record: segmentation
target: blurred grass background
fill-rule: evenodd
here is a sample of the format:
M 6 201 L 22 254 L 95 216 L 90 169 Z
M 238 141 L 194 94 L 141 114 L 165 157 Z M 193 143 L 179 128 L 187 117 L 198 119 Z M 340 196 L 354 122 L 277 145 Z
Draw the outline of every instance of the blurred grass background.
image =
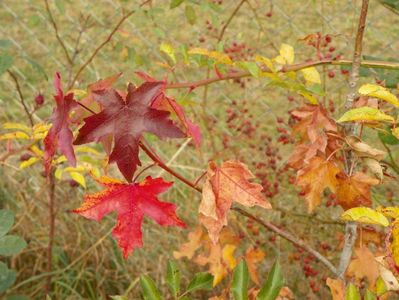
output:
M 185 64 L 181 54 L 177 54 L 177 64 L 171 69 L 171 61 L 158 49 L 163 41 L 178 49 L 183 46 L 213 49 L 217 46 L 217 34 L 240 1 L 234 0 L 212 1 L 187 1 L 173 10 L 167 0 L 152 1 L 140 7 L 140 1 L 104 0 L 99 1 L 79 0 L 49 0 L 50 7 L 62 39 L 71 55 L 84 18 L 90 15 L 90 26 L 81 34 L 81 41 L 74 65 L 71 69 L 56 38 L 43 1 L 35 0 L 2 0 L 0 4 L 0 47 L 15 58 L 12 70 L 20 80 L 22 90 L 29 107 L 33 109 L 33 99 L 39 92 L 45 95 L 45 106 L 36 112 L 35 121 L 47 120 L 51 112 L 53 91 L 52 76 L 58 70 L 66 80 L 69 73 L 73 74 L 107 36 L 125 11 L 136 10 L 86 69 L 76 84 L 76 88 L 85 89 L 87 84 L 119 72 L 124 72 L 116 87 L 122 88 L 126 82 L 140 82 L 133 72 L 144 71 L 159 79 L 167 78 L 178 82 L 203 79 L 207 76 L 208 68 Z M 146 272 L 161 284 L 164 280 L 166 261 L 185 239 L 188 231 L 171 228 L 162 228 L 147 220 L 143 226 L 144 248 L 136 251 L 125 261 L 110 234 L 115 220 L 109 216 L 102 223 L 91 222 L 67 212 L 80 204 L 85 191 L 81 188 L 71 188 L 67 182 L 57 183 L 56 198 L 57 212 L 53 283 L 54 299 L 107 299 L 108 295 L 127 294 L 130 299 L 139 299 L 138 275 Z M 287 111 L 295 105 L 287 100 L 288 93 L 257 80 L 247 79 L 243 85 L 224 82 L 213 84 L 206 90 L 207 98 L 204 102 L 204 88 L 198 88 L 188 95 L 182 90 L 169 91 L 185 108 L 190 118 L 201 126 L 204 138 L 200 151 L 184 141 L 152 141 L 153 146 L 165 161 L 174 158 L 170 165 L 192 180 L 200 176 L 211 158 L 225 159 L 238 158 L 253 168 L 256 164 L 267 160 L 264 153 L 265 135 L 271 138 L 274 151 L 278 152 L 278 168 L 282 169 L 291 147 L 277 144 L 276 118 L 280 116 L 287 120 Z M 247 0 L 226 30 L 221 44 L 226 48 L 236 44 L 245 46 L 244 56 L 254 53 L 274 58 L 281 43 L 294 45 L 297 63 L 315 56 L 314 51 L 299 40 L 308 34 L 319 32 L 332 35 L 336 54 L 351 59 L 353 34 L 356 27 L 360 0 L 293 1 L 287 0 Z M 38 166 L 22 171 L 18 169 L 18 156 L 5 161 L 0 168 L 0 205 L 17 213 L 17 225 L 13 228 L 29 242 L 29 246 L 19 255 L 11 259 L 11 265 L 18 270 L 18 279 L 10 293 L 24 294 L 33 299 L 43 299 L 46 270 L 47 229 L 48 225 L 46 183 Z M 399 17 L 376 1 L 371 1 L 364 47 L 364 54 L 384 59 L 398 58 L 399 48 Z M 305 287 L 301 267 L 290 264 L 289 253 L 296 251 L 291 245 L 279 240 L 274 244 L 268 243 L 268 233 L 261 233 L 267 258 L 260 270 L 267 270 L 276 257 L 280 257 L 290 286 L 299 297 L 318 298 Z M 299 217 L 294 219 L 277 211 L 260 213 L 262 217 L 279 222 L 317 247 L 319 238 L 334 243 L 336 235 L 331 226 Z M 14 83 L 7 74 L 2 74 L 0 84 L 0 122 L 26 122 Z M 192 229 L 197 222 L 196 218 L 199 196 L 177 181 L 174 186 L 162 199 L 178 203 L 178 213 Z M 326 93 L 337 105 L 337 116 L 341 113 L 346 90 L 346 76 L 341 74 L 337 67 L 318 68 L 324 75 Z M 289 173 L 280 179 L 280 190 L 271 200 L 274 207 L 305 213 L 303 201 L 288 183 Z M 178 263 L 186 279 L 200 269 L 192 262 L 181 259 Z M 234 129 L 226 125 L 229 107 L 242 114 Z M 236 130 L 246 118 L 259 127 L 251 135 Z M 240 216 L 232 216 L 233 226 L 246 231 Z M 187 5 L 195 9 L 195 19 L 187 20 Z M 322 217 L 335 217 L 324 211 L 320 209 L 317 213 Z M 160 170 L 152 167 L 147 174 L 158 175 Z M 335 71 L 335 78 L 326 78 L 329 71 Z M 91 182 L 86 190 L 93 191 L 97 187 Z M 151 163 L 143 154 L 143 167 Z M 268 178 L 274 181 L 275 175 L 269 172 Z M 5 151 L 6 144 L 2 142 L 0 150 Z M 327 290 L 323 286 L 322 295 L 328 295 Z M 229 139 L 228 147 L 222 142 Z

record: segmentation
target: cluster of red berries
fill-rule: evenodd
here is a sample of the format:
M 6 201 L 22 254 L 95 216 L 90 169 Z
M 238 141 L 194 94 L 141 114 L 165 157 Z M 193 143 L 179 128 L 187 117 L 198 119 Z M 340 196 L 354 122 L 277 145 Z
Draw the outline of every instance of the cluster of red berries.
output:
M 250 60 L 253 56 L 255 52 L 254 48 L 247 47 L 245 43 L 240 43 L 234 42 L 229 46 L 224 47 L 224 51 L 233 61 L 236 60 Z
M 334 207 L 338 205 L 337 198 L 336 199 L 336 194 L 331 193 L 328 197 L 328 198 L 325 204 L 326 207 L 334 206 Z

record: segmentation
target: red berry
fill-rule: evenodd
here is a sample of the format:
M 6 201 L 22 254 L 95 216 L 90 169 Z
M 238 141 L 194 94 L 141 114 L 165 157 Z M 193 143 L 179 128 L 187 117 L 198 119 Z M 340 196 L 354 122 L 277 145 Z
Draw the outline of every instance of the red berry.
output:
M 329 79 L 330 78 L 334 78 L 335 76 L 335 75 L 334 71 L 329 71 L 328 74 Z
M 292 96 L 288 96 L 288 100 L 291 102 L 294 101 L 294 97 Z
M 330 43 L 332 40 L 331 36 L 327 35 L 326 37 L 325 35 L 325 41 L 328 43 Z
M 69 180 L 69 184 L 71 188 L 72 186 L 74 188 L 78 186 L 78 183 L 74 180 Z
M 36 104 L 36 105 L 40 106 L 44 104 L 44 97 L 40 92 L 34 99 L 34 100 Z
M 271 11 L 267 13 L 266 14 L 267 17 L 272 17 L 272 12 Z
M 335 47 L 331 46 L 329 49 L 329 52 L 334 52 L 335 51 Z
M 32 156 L 32 155 L 28 153 L 25 153 L 21 155 L 19 159 L 21 161 L 25 161 L 29 160 Z

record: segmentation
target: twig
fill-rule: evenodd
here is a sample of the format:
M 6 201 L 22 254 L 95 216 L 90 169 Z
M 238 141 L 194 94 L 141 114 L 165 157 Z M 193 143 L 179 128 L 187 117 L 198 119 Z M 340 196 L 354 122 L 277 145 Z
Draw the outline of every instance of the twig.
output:
M 134 11 L 131 11 L 127 14 L 123 16 L 114 28 L 103 42 L 98 46 L 87 60 L 79 69 L 73 78 L 70 84 L 68 89 L 71 89 L 83 71 L 92 61 L 96 56 L 101 49 L 107 44 L 109 43 L 113 36 L 124 22 L 127 19 L 136 11 L 132 10 Z
M 366 24 L 369 0 L 363 0 L 361 10 L 355 42 L 355 45 L 351 72 L 349 80 L 349 93 L 348 93 L 345 105 L 346 110 L 351 109 L 356 96 L 356 89 L 359 77 L 359 72 L 361 64 L 362 47 L 364 31 Z M 357 224 L 353 222 L 348 222 L 345 227 L 345 233 L 344 246 L 342 251 L 338 268 L 338 278 L 343 278 L 352 256 L 352 250 L 356 240 L 357 234 Z M 345 165 L 347 174 L 349 174 L 354 162 L 351 150 L 350 149 L 345 157 L 346 162 Z M 345 133 L 348 135 L 354 135 L 357 129 L 355 124 L 350 124 L 345 127 Z
M 220 33 L 217 39 L 219 43 L 221 41 L 227 28 L 233 19 L 240 9 L 242 5 L 247 1 L 245 0 L 241 0 L 239 4 L 236 7 L 222 28 Z
M 55 225 L 55 213 L 54 209 L 55 199 L 55 181 L 54 174 L 51 170 L 49 177 L 48 175 L 49 185 L 49 192 L 48 196 L 49 206 L 49 228 L 48 239 L 49 239 L 48 243 L 47 252 L 47 272 L 51 274 L 52 270 L 52 251 L 54 239 Z M 48 275 L 45 288 L 47 296 L 51 291 L 51 285 L 52 275 Z
M 58 27 L 54 19 L 49 6 L 48 0 L 44 0 L 46 8 L 46 10 L 49 16 L 49 18 L 55 32 L 56 37 L 64 52 L 66 57 L 69 64 L 72 65 L 72 60 L 69 54 L 63 41 L 60 36 L 58 31 Z
M 392 154 L 392 152 L 388 146 L 382 141 L 381 142 L 386 150 L 388 154 L 389 158 L 391 162 L 391 163 L 384 162 L 387 163 L 398 175 L 399 173 L 399 167 L 397 163 L 396 163 L 394 158 Z
M 21 103 L 29 120 L 31 126 L 33 127 L 34 125 L 34 123 L 32 115 L 29 110 L 25 102 L 19 82 L 17 77 L 11 70 L 7 70 L 8 73 L 12 78 L 15 84 L 20 100 Z
M 194 88 L 226 80 L 243 78 L 252 76 L 249 72 L 243 71 L 239 71 L 237 72 L 231 72 L 226 75 L 222 77 L 215 77 L 191 82 L 171 83 L 166 86 L 167 89 Z M 311 67 L 326 65 L 341 66 L 348 65 L 352 65 L 352 61 L 348 60 L 341 60 L 324 59 L 316 61 L 307 62 L 283 66 L 280 70 L 276 72 L 284 73 L 292 71 L 298 71 L 306 68 Z M 399 63 L 393 62 L 389 62 L 369 60 L 365 60 L 360 63 L 362 67 L 374 68 L 393 69 L 399 69 Z M 262 67 L 262 72 L 271 72 L 271 70 L 266 67 Z
M 11 156 L 22 152 L 29 149 L 33 146 L 38 143 L 38 140 L 35 141 L 29 144 L 24 146 L 7 152 L 1 156 L 0 157 L 0 162 L 2 162 L 6 160 L 7 158 Z

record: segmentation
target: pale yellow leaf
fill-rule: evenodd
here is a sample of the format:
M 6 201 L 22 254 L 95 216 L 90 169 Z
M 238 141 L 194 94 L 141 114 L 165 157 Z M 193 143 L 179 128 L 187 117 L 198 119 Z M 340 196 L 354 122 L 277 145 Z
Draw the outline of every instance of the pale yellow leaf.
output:
M 29 139 L 30 137 L 26 133 L 21 131 L 17 131 L 17 132 L 8 133 L 1 135 L 0 136 L 0 140 L 18 139 Z
M 31 133 L 31 128 L 23 124 L 19 123 L 6 122 L 8 123 L 4 123 L 3 126 L 4 129 L 12 129 L 21 130 L 29 133 L 30 131 Z
M 20 169 L 24 169 L 34 164 L 39 161 L 39 158 L 37 157 L 32 157 L 25 161 L 22 161 L 19 166 Z
M 83 187 L 86 188 L 86 182 L 84 177 L 81 173 L 72 171 L 73 172 L 69 172 L 70 177 L 78 183 Z
M 215 60 L 216 60 L 216 62 L 225 64 L 229 64 L 229 65 L 233 63 L 229 56 L 227 54 L 218 52 L 216 51 L 210 51 L 206 49 L 202 48 L 193 48 L 188 51 L 189 54 L 196 54 L 206 56 Z
M 176 60 L 174 48 L 170 44 L 166 43 L 162 43 L 160 46 L 160 51 L 161 51 L 168 55 L 171 60 L 172 60 L 174 64 L 176 64 Z
M 302 69 L 301 71 L 307 83 L 316 84 L 321 84 L 320 74 L 319 73 L 315 67 L 310 67 L 308 68 Z
M 287 64 L 292 64 L 294 61 L 295 56 L 294 49 L 291 45 L 286 44 L 282 44 L 280 48 L 280 55 L 284 60 L 286 65 Z
M 346 211 L 341 215 L 341 219 L 348 221 L 354 221 L 360 223 L 379 225 L 386 227 L 390 224 L 387 218 L 381 213 L 370 208 L 366 207 L 356 207 L 350 209 Z
M 275 73 L 276 71 L 273 64 L 272 60 L 268 58 L 258 55 L 255 56 L 255 61 L 259 62 L 265 65 L 271 72 Z
M 340 119 L 337 120 L 337 122 L 364 121 L 383 121 L 394 122 L 394 118 L 388 115 L 377 109 L 369 107 L 363 106 L 365 107 L 356 108 L 349 110 L 342 115 Z
M 62 178 L 63 170 L 61 168 L 57 168 L 54 173 L 55 178 L 59 180 L 63 179 Z
M 397 97 L 384 87 L 374 84 L 364 84 L 359 88 L 359 92 L 361 95 L 365 95 L 383 100 L 397 107 L 399 107 L 399 101 Z
M 393 128 L 392 131 L 391 131 L 394 136 L 399 139 L 399 127 L 397 128 Z

